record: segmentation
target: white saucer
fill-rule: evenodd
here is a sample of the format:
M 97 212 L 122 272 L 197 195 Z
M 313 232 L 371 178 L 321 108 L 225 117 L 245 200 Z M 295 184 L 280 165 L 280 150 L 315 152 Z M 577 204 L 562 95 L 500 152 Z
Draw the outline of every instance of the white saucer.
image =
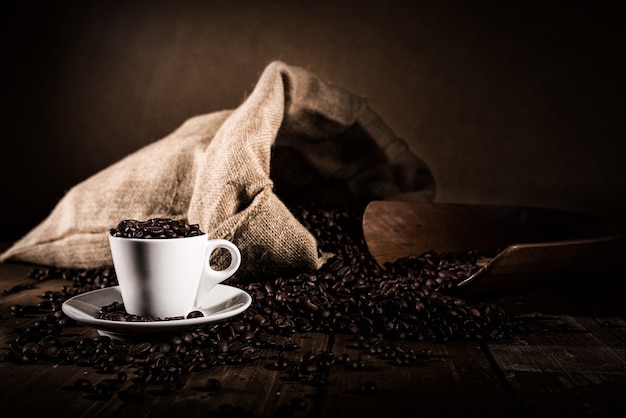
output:
M 148 322 L 144 321 L 132 322 L 127 322 L 99 319 L 97 317 L 101 308 L 116 301 L 122 303 L 122 299 L 119 286 L 115 286 L 96 290 L 75 296 L 63 303 L 62 308 L 63 312 L 69 317 L 80 323 L 95 327 L 100 335 L 107 336 L 117 340 L 126 340 L 139 338 L 147 334 L 170 333 L 194 329 L 204 325 L 237 315 L 244 311 L 250 306 L 252 299 L 248 293 L 236 287 L 218 284 L 211 291 L 210 304 L 200 309 L 204 316 L 199 318 L 163 320 Z

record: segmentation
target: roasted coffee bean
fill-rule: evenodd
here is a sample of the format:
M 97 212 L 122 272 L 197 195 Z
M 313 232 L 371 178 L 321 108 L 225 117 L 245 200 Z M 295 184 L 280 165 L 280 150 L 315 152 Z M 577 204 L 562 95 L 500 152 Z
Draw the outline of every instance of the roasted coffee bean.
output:
M 72 387 L 77 390 L 80 390 L 85 391 L 91 389 L 92 385 L 92 383 L 90 380 L 83 378 L 79 379 L 78 379 L 74 382 Z
M 284 343 L 284 350 L 287 351 L 294 351 L 300 348 L 300 346 L 298 343 L 291 341 Z
M 369 394 L 374 393 L 377 389 L 377 387 L 375 383 L 371 381 L 365 381 L 367 382 L 362 383 L 360 387 L 360 392 L 365 394 Z
M 138 343 L 130 347 L 129 352 L 130 355 L 140 358 L 144 358 L 150 354 L 151 350 L 152 344 L 148 342 L 141 342 L 143 343 Z
M 104 363 L 101 368 L 104 373 L 116 373 L 120 371 L 120 365 L 115 363 Z
M 10 311 L 11 315 L 18 317 L 24 316 L 23 315 L 23 311 L 24 307 L 22 305 L 18 304 L 15 304 L 10 306 Z
M 116 375 L 116 377 L 117 381 L 121 383 L 125 382 L 128 378 L 128 377 L 127 373 L 123 371 L 119 371 Z
M 171 350 L 171 345 L 165 342 L 157 342 L 151 346 L 150 350 L 153 354 L 154 352 L 169 353 Z
M 107 379 L 97 383 L 90 391 L 94 399 L 108 399 L 112 397 L 119 388 L 119 384 L 116 380 Z
M 343 353 L 337 357 L 337 361 L 344 364 L 347 364 L 351 362 L 351 357 L 349 353 Z
M 220 380 L 219 380 L 215 378 L 210 378 L 206 381 L 205 385 L 205 389 L 210 392 L 218 392 L 221 388 L 222 385 Z
M 118 352 L 116 353 L 115 353 L 109 357 L 109 361 L 119 365 L 123 365 L 130 364 L 135 360 L 134 356 L 129 353 L 123 352 Z
M 367 363 L 365 360 L 361 359 L 357 359 L 352 361 L 347 364 L 348 368 L 352 370 L 365 370 L 367 367 Z
M 23 355 L 34 357 L 39 355 L 39 351 L 40 347 L 38 343 L 34 342 L 30 341 L 32 342 L 27 342 L 22 346 L 21 351 Z
M 317 373 L 319 370 L 318 364 L 316 363 L 314 359 L 310 359 L 301 362 L 299 367 L 300 373 L 305 374 L 310 374 Z
M 280 370 L 286 370 L 289 365 L 289 360 L 283 356 L 279 356 L 273 361 L 273 365 L 275 369 Z
M 228 342 L 226 341 L 219 341 L 215 346 L 217 352 L 220 353 L 220 354 L 229 352 L 230 348 L 230 346 Z
M 59 348 L 56 344 L 48 343 L 41 346 L 39 351 L 40 351 L 41 358 L 46 359 L 50 359 L 55 357 L 59 352 Z

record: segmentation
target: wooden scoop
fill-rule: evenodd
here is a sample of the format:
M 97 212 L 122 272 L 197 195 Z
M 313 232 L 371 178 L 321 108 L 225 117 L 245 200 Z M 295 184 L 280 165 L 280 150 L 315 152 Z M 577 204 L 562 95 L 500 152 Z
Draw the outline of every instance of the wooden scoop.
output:
M 368 249 L 380 265 L 412 254 L 419 255 L 428 251 L 442 253 L 475 250 L 494 250 L 496 255 L 485 263 L 480 270 L 458 284 L 458 289 L 468 293 L 498 292 L 527 285 L 548 278 L 557 278 L 569 273 L 580 273 L 596 267 L 617 256 L 622 261 L 626 247 L 626 233 L 615 231 L 615 227 L 590 216 L 564 211 L 530 207 L 389 201 L 373 201 L 366 207 L 363 218 L 363 230 Z

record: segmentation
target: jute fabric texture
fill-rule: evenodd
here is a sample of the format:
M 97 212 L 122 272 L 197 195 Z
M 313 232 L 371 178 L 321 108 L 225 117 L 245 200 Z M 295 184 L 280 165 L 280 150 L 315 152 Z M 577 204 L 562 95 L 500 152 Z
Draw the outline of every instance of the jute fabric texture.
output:
M 185 218 L 191 223 L 198 223 L 210 238 L 223 238 L 234 242 L 241 249 L 243 260 L 240 275 L 260 276 L 318 269 L 327 256 L 319 251 L 316 240 L 290 212 L 288 204 L 357 205 L 376 199 L 401 198 L 424 201 L 434 199 L 435 184 L 428 166 L 407 147 L 369 106 L 366 99 L 322 80 L 305 69 L 275 60 L 263 70 L 253 91 L 236 109 L 222 110 L 190 118 L 169 135 L 143 147 L 71 188 L 46 218 L 1 255 L 0 261 L 18 261 L 65 268 L 91 268 L 111 266 L 112 262 L 107 233 L 123 219 L 144 220 L 157 217 Z

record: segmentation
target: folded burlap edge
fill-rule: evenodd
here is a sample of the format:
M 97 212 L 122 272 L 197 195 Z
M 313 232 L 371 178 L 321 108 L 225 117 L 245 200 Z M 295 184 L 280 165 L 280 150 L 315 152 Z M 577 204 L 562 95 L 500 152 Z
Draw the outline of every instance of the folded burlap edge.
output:
M 242 257 L 250 257 L 254 259 L 254 263 L 248 263 L 242 262 L 242 266 L 235 276 L 262 277 L 269 275 L 286 274 L 291 271 L 306 271 L 317 270 L 333 255 L 319 251 L 315 238 L 303 225 L 296 221 L 293 214 L 273 192 L 270 183 L 256 195 L 251 203 L 244 209 L 228 218 L 217 227 L 207 232 L 209 239 L 223 238 L 236 243 L 242 253 Z M 274 248 L 279 244 L 284 251 L 280 257 L 267 249 Z M 277 207 L 282 213 L 277 216 Z M 221 260 L 214 260 L 219 264 Z M 271 213 L 268 208 L 272 209 Z

